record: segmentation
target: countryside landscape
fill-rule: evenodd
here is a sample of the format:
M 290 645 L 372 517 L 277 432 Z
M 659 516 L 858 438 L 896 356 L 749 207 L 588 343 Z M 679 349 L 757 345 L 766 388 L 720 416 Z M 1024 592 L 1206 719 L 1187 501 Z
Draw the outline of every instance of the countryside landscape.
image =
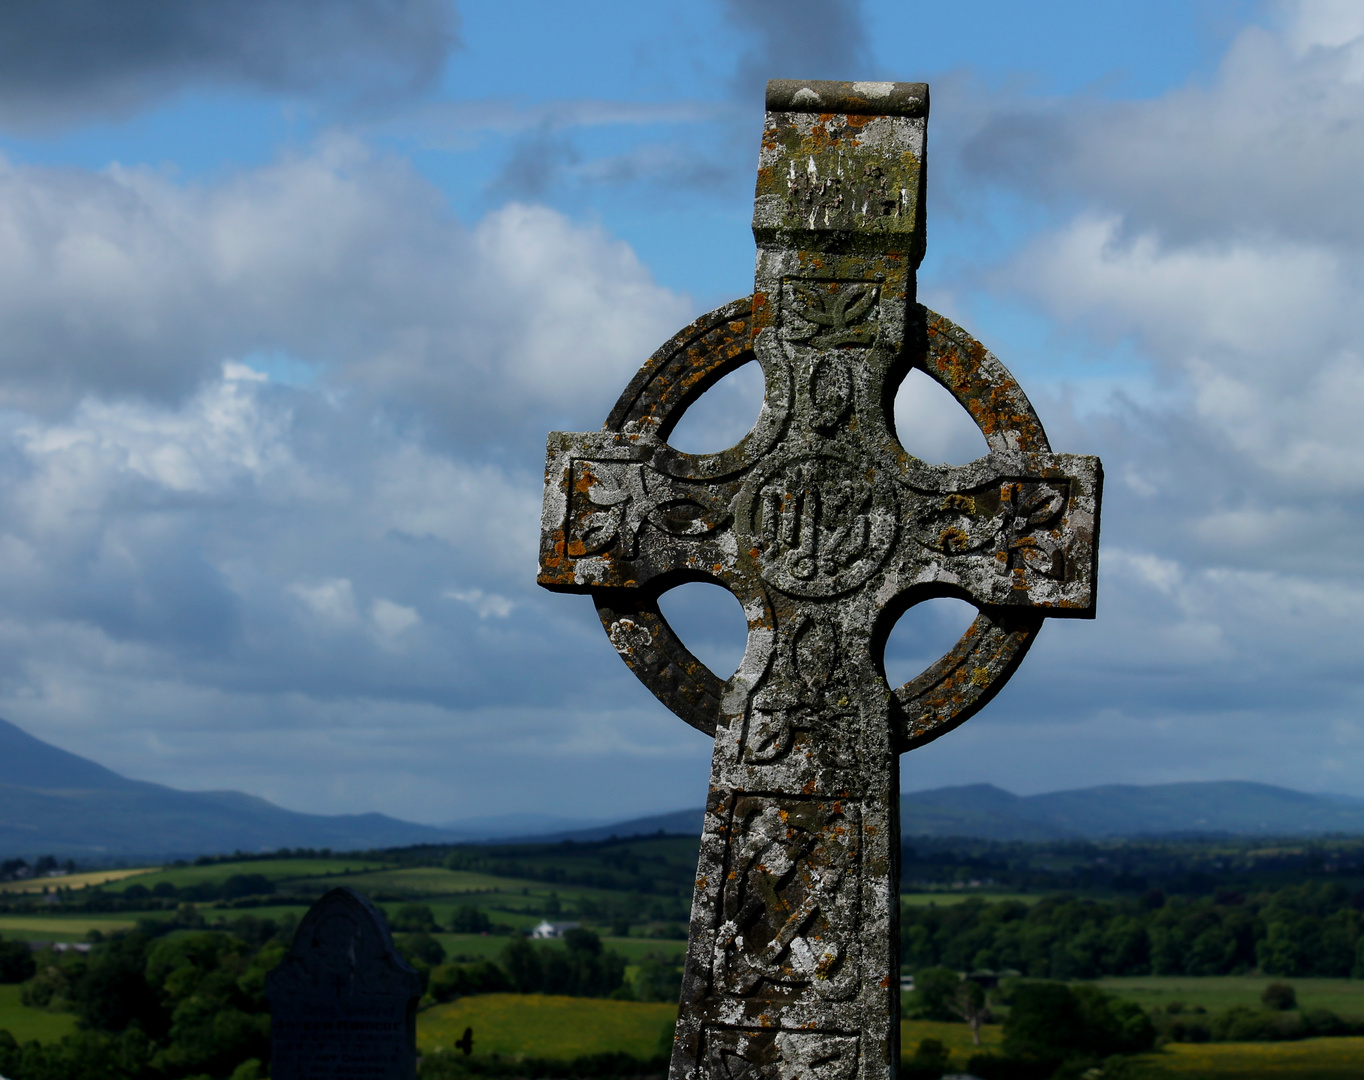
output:
M 1 884 L 0 1025 L 4 1076 L 43 1076 L 83 1059 L 102 1076 L 234 1077 L 268 1076 L 268 1021 L 260 987 L 309 903 L 341 884 L 374 899 L 426 987 L 417 1027 L 423 1075 L 653 1075 L 661 1072 L 675 1013 L 696 848 L 695 836 L 656 835 L 598 840 L 423 846 L 340 854 L 304 849 L 17 878 Z M 902 974 L 917 984 L 904 995 L 901 1036 L 907 1074 L 1051 1075 L 1057 1054 L 1122 1076 L 1351 1076 L 1364 1049 L 1364 840 L 1345 838 L 1224 838 L 1085 841 L 905 841 L 901 939 Z M 1038 1046 L 1011 1055 L 1009 1017 L 1031 990 L 1059 986 L 1129 1009 L 1111 1046 Z M 968 1020 L 957 1014 L 963 985 L 981 986 L 988 1014 L 975 1045 Z M 467 1057 L 455 1047 L 469 1027 L 474 1051 Z M 548 940 L 529 936 L 544 923 L 560 924 Z
M 1364 1080 L 1364 446 L 1364 4 L 1357 0 L 975 0 L 596 0 L 47 0 L 0 4 L 0 717 L 0 1080 Z
M 145 814 L 175 811 L 197 795 L 162 789 L 142 815 L 103 821 L 114 851 L 70 853 L 68 816 L 56 816 L 38 844 L 0 863 L 0 1075 L 19 1080 L 73 1077 L 249 1080 L 269 1075 L 269 1022 L 263 984 L 310 904 L 339 885 L 372 899 L 424 985 L 417 1025 L 421 1076 L 652 1076 L 664 1073 L 680 985 L 700 827 L 699 810 L 527 836 L 339 850 L 319 846 L 190 855 L 179 844 L 209 845 L 227 829 L 246 839 L 274 809 L 264 802 L 257 820 L 202 820 L 163 830 Z M 902 798 L 900 931 L 902 1072 L 908 1076 L 1321 1077 L 1357 1076 L 1364 1034 L 1364 801 L 1239 782 L 1076 790 L 1023 799 L 987 785 L 910 793 Z M 46 799 L 84 807 L 132 782 L 4 724 L 0 800 Z M 379 827 L 427 837 L 434 829 L 389 819 Z M 322 819 L 315 824 L 321 838 L 355 823 Z

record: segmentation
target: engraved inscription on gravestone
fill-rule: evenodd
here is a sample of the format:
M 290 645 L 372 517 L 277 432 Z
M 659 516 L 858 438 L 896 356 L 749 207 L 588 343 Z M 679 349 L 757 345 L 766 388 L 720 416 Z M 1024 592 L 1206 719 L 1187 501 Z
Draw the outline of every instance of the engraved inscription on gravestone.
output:
M 754 293 L 700 318 L 655 352 L 622 395 L 600 433 L 549 435 L 539 581 L 547 589 L 591 594 L 612 646 L 661 701 L 715 740 L 671 1080 L 890 1080 L 898 1069 L 898 756 L 951 730 L 984 706 L 1016 670 L 1047 616 L 1093 618 L 1102 469 L 1094 457 L 1053 453 L 1029 400 L 1001 363 L 961 328 L 916 303 L 916 271 L 924 250 L 924 173 L 928 95 L 924 84 L 770 82 L 752 222 L 758 251 Z M 891 408 L 898 385 L 912 368 L 936 380 L 965 408 L 984 435 L 990 452 L 963 466 L 936 466 L 907 454 L 897 437 Z M 735 593 L 748 617 L 748 645 L 737 672 L 724 681 L 689 653 L 658 610 L 661 592 L 691 579 L 714 581 Z M 752 431 L 729 451 L 689 456 L 666 439 L 687 407 L 724 375 L 754 360 L 763 368 L 766 401 Z M 881 659 L 895 619 L 917 602 L 942 595 L 966 599 L 979 613 L 955 647 L 910 683 L 889 687 Z
M 287 957 L 267 976 L 266 992 L 271 1005 L 272 1077 L 276 1080 L 414 1080 L 416 1075 L 415 1014 L 421 991 L 421 977 L 397 953 L 382 917 L 366 899 L 348 888 L 335 888 L 318 900 L 302 919 Z

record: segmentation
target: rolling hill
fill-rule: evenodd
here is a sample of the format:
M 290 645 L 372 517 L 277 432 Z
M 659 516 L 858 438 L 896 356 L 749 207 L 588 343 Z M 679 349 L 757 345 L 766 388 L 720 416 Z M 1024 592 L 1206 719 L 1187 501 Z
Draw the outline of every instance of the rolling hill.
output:
M 142 857 L 159 860 L 203 854 L 305 847 L 341 851 L 437 843 L 522 840 L 583 842 L 655 834 L 700 834 L 702 812 L 695 808 L 582 828 L 571 819 L 525 812 L 451 822 L 438 828 L 377 814 L 315 815 L 286 810 L 258 797 L 230 791 L 191 792 L 126 778 L 90 760 L 49 745 L 0 719 L 0 857 L 50 854 L 87 860 Z M 1364 797 L 1304 793 L 1261 783 L 1222 781 L 1139 786 L 1112 785 L 1020 797 L 988 783 L 906 793 L 900 802 L 904 838 L 957 836 L 1020 841 L 1190 834 L 1267 835 L 1364 834 Z
M 278 807 L 263 799 L 231 791 L 189 792 L 124 777 L 96 763 L 43 742 L 0 719 L 0 853 L 7 857 L 49 854 L 86 859 L 140 856 L 156 860 L 214 852 L 276 850 L 282 847 L 330 848 L 337 851 L 449 841 L 455 837 L 445 830 L 407 822 L 376 813 L 334 816 L 303 814 Z
M 1340 795 L 1303 793 L 1266 784 L 1236 781 L 1215 781 L 1143 786 L 1111 785 L 1021 797 L 987 783 L 908 793 L 901 800 L 902 836 L 951 837 L 1030 841 L 1194 834 L 1259 835 L 1364 834 L 1364 799 Z M 698 809 L 640 818 L 609 825 L 537 835 L 533 839 L 545 841 L 570 839 L 581 842 L 656 833 L 700 833 L 702 812 Z
M 967 836 L 1005 840 L 1036 840 L 1192 834 L 1265 835 L 1364 834 L 1364 799 L 1343 795 L 1303 793 L 1267 784 L 1239 781 L 1211 781 L 1142 786 L 1112 785 L 1019 797 L 992 785 L 972 785 L 912 793 L 902 797 L 902 833 L 906 836 Z

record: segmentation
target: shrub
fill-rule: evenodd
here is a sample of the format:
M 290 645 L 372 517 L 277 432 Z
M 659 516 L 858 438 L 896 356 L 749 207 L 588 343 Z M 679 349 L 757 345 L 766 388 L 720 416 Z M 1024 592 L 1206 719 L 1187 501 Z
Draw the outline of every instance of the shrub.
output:
M 427 932 L 405 934 L 396 941 L 397 947 L 409 962 L 418 961 L 430 968 L 445 962 L 446 957 L 445 948 Z
M 1262 1003 L 1268 1008 L 1273 1010 L 1284 1011 L 1296 1008 L 1296 994 L 1292 985 L 1282 982 L 1271 982 L 1265 988 L 1261 996 Z
M 950 1063 L 950 1053 L 940 1039 L 926 1038 L 919 1043 L 913 1056 L 903 1061 L 900 1075 L 907 1080 L 938 1080 L 947 1070 Z
M 1010 1013 L 1003 1026 L 1005 1048 L 1009 1056 L 1022 1059 L 1058 1061 L 1080 1055 L 1103 1058 L 1116 1054 L 1136 1053 L 1152 1048 L 1156 1034 L 1151 1018 L 1135 1003 L 1116 999 L 1091 986 L 1070 987 L 1062 983 L 1039 982 L 1021 984 L 1014 991 Z
M 942 1021 L 951 1021 L 959 1019 L 949 1007 L 949 1002 L 960 986 L 961 980 L 957 972 L 944 967 L 928 967 L 915 972 L 915 990 L 906 1000 L 906 1012 L 909 1017 Z
M 394 931 L 414 933 L 430 933 L 439 931 L 432 910 L 427 905 L 416 903 L 404 903 L 388 920 L 390 926 Z
M 641 962 L 631 985 L 634 999 L 643 1002 L 679 1002 L 681 992 L 682 970 L 679 964 L 654 956 L 647 956 Z
M 12 984 L 24 982 L 35 974 L 36 966 L 32 951 L 26 943 L 17 941 L 0 941 L 0 983 Z
M 247 896 L 274 894 L 275 890 L 275 883 L 264 875 L 256 872 L 246 874 L 235 874 L 227 878 L 219 888 L 219 894 L 222 899 L 236 899 Z
M 488 933 L 491 929 L 491 922 L 489 916 L 477 907 L 470 905 L 461 905 L 453 909 L 450 919 L 449 928 L 451 932 L 460 933 Z
M 440 964 L 431 971 L 428 992 L 438 1001 L 442 1002 L 473 994 L 502 992 L 514 989 L 505 972 L 497 965 L 489 961 L 481 961 L 471 964 Z

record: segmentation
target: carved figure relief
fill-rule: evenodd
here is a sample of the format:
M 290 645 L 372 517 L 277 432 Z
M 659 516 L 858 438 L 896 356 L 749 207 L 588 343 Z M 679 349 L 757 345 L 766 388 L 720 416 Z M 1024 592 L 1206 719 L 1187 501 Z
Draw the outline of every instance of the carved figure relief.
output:
M 887 483 L 867 480 L 866 471 L 829 455 L 793 459 L 747 486 L 740 499 L 744 547 L 754 551 L 764 578 L 781 590 L 802 597 L 829 597 L 857 587 L 874 573 L 894 541 L 898 511 L 894 489 Z
M 822 1000 L 841 1001 L 857 992 L 857 934 L 859 816 L 855 805 L 823 800 L 739 797 L 734 808 L 730 860 L 722 904 L 722 922 L 716 935 L 713 971 L 716 984 L 726 992 L 740 996 L 784 999 L 810 992 Z
M 628 558 L 637 551 L 640 530 L 646 523 L 676 538 L 702 538 L 727 525 L 730 515 L 712 494 L 699 487 L 693 497 L 680 496 L 673 486 L 640 463 L 587 460 L 578 460 L 573 464 L 569 538 L 580 542 L 582 554 L 593 555 L 618 546 Z
M 818 281 L 789 279 L 783 282 L 782 336 L 785 341 L 805 344 L 814 349 L 829 349 L 855 347 L 868 348 L 875 343 L 878 326 L 880 288 L 876 282 Z
M 706 1029 L 704 1053 L 709 1080 L 852 1080 L 857 1070 L 859 1040 L 857 1036 L 833 1032 L 760 1029 L 740 1029 L 714 1027 Z
M 1065 481 L 1045 482 L 1010 480 L 976 489 L 928 499 L 918 515 L 921 527 L 916 534 L 919 543 L 928 549 L 948 555 L 986 553 L 993 554 L 998 572 L 1006 575 L 1020 568 L 1058 580 L 1065 576 L 1064 541 L 1057 524 L 1067 504 L 1068 486 Z
M 856 712 L 841 673 L 839 635 L 836 620 L 827 616 L 803 616 L 783 634 L 768 673 L 752 698 L 744 740 L 742 760 L 749 765 L 772 765 L 798 754 L 801 760 L 800 772 L 811 778 L 822 770 L 855 770 L 857 762 Z

